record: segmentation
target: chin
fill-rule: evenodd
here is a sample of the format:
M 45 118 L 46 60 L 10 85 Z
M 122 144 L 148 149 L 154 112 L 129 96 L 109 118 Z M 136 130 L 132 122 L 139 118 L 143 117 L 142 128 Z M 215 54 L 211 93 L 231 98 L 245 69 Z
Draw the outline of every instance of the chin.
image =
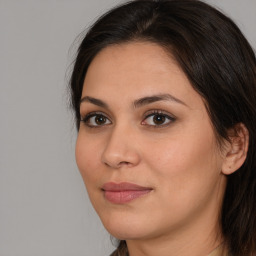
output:
M 120 240 L 126 240 L 141 239 L 147 236 L 147 234 L 151 232 L 148 230 L 149 226 L 145 221 L 145 217 L 141 220 L 138 215 L 136 216 L 132 216 L 126 213 L 127 214 L 116 213 L 118 214 L 107 215 L 103 216 L 99 216 L 104 226 L 109 233 L 116 238 Z
M 120 240 L 138 240 L 146 238 L 148 236 L 145 234 L 145 230 L 142 232 L 136 228 L 135 227 L 136 230 L 133 229 L 135 228 L 128 227 L 127 228 L 117 227 L 118 228 L 110 227 L 106 227 L 107 231 L 114 237 Z

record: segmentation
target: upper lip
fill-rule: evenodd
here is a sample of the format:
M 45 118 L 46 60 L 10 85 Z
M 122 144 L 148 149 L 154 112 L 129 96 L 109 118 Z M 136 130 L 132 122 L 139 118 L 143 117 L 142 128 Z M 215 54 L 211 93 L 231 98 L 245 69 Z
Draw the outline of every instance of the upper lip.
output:
M 105 183 L 102 187 L 102 190 L 107 191 L 117 191 L 115 192 L 122 191 L 137 191 L 148 190 L 152 190 L 152 188 L 148 187 L 141 186 L 136 184 L 125 182 L 118 183 L 112 182 L 107 182 L 109 183 Z

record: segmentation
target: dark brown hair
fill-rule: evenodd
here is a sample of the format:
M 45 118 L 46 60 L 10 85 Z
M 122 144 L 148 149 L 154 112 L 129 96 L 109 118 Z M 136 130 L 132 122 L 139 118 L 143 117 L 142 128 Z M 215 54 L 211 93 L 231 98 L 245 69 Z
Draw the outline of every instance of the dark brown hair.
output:
M 255 151 L 256 141 L 256 64 L 255 55 L 251 47 L 237 26 L 230 19 L 214 8 L 200 1 L 194 0 L 140 0 L 126 3 L 113 9 L 101 17 L 90 29 L 83 40 L 78 50 L 70 83 L 71 97 L 71 103 L 76 116 L 77 129 L 80 125 L 80 101 L 84 80 L 88 67 L 95 56 L 104 48 L 110 45 L 134 41 L 141 41 L 154 42 L 166 49 L 176 60 L 187 76 L 195 90 L 204 98 L 208 112 L 217 135 L 218 140 L 228 139 L 227 131 L 239 123 L 243 123 L 247 128 L 250 134 L 248 155 L 242 167 L 233 174 L 229 175 L 220 219 L 226 246 L 230 254 L 234 256 L 249 256 L 256 252 L 256 155 Z M 119 247 L 113 255 L 124 255 L 128 254 L 125 241 L 120 241 Z

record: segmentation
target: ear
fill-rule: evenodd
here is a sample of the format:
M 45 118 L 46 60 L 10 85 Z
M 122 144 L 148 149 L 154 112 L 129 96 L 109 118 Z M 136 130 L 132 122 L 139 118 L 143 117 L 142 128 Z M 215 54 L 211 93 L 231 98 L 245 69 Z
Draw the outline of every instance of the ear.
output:
M 249 134 L 248 130 L 244 124 L 242 123 L 238 123 L 232 128 L 228 131 L 229 140 L 230 140 L 227 144 L 225 151 L 224 161 L 222 167 L 222 173 L 226 175 L 227 175 L 231 174 L 237 170 L 242 166 L 246 159 L 248 150 L 249 142 Z

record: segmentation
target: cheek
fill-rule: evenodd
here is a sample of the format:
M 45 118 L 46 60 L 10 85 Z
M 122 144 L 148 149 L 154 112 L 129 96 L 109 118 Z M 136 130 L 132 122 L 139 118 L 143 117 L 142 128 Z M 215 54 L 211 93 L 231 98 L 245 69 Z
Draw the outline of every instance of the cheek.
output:
M 179 136 L 171 137 L 162 142 L 155 143 L 155 147 L 150 151 L 143 151 L 147 153 L 146 161 L 152 176 L 156 185 L 156 194 L 158 198 L 156 209 L 161 208 L 161 218 L 168 223 L 171 215 L 173 223 L 181 223 L 181 220 L 187 219 L 200 213 L 203 207 L 218 199 L 218 183 L 220 182 L 221 160 L 218 156 L 214 136 L 212 133 L 203 133 L 199 131 L 191 136 L 190 133 Z
M 221 167 L 221 160 L 218 156 L 217 149 L 213 132 L 210 127 L 202 129 L 204 130 L 199 129 L 193 132 L 183 129 L 182 134 L 178 132 L 162 141 L 155 142 L 155 145 L 151 151 L 145 151 L 147 154 L 147 163 L 158 177 L 159 181 L 171 184 L 165 187 L 172 190 L 177 189 L 181 189 L 186 187 L 185 191 L 189 191 L 189 188 L 193 189 L 205 187 L 207 183 L 215 182 L 213 178 L 214 175 L 216 180 L 219 175 Z
M 76 153 L 75 151 L 77 165 L 86 186 L 88 188 L 90 184 L 94 184 L 97 179 L 99 168 L 101 156 L 100 148 L 95 140 L 93 141 L 86 137 L 82 134 L 78 134 L 76 145 Z

